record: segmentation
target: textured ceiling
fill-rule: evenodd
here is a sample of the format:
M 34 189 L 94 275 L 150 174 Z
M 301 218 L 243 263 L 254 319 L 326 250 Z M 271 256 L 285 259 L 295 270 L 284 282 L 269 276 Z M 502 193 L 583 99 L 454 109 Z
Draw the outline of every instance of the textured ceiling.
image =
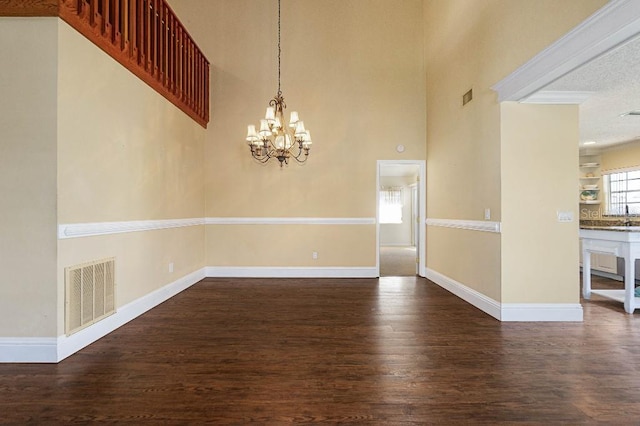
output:
M 640 110 L 640 36 L 591 61 L 585 65 L 557 80 L 543 89 L 542 91 L 593 92 L 588 99 L 580 104 L 580 147 L 587 141 L 597 141 L 596 147 L 608 146 L 640 139 L 640 116 L 622 116 L 620 115 L 633 110 Z

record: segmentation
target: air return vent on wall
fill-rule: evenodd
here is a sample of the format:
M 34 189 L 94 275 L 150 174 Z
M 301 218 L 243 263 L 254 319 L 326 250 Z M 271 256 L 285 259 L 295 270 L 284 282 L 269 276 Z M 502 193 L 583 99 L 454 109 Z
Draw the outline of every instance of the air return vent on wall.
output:
M 114 277 L 115 259 L 110 258 L 65 268 L 65 326 L 67 334 L 71 334 L 84 328 L 115 312 L 115 281 Z

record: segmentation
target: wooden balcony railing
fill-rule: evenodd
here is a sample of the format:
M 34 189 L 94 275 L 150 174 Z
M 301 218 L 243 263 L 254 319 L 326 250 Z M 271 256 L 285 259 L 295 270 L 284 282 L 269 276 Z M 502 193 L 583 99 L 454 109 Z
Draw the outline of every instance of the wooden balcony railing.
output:
M 0 0 L 0 16 L 55 16 L 54 11 L 57 7 L 57 15 L 157 91 L 205 128 L 209 120 L 209 72 L 210 64 L 165 0 L 32 0 L 28 2 L 16 0 Z

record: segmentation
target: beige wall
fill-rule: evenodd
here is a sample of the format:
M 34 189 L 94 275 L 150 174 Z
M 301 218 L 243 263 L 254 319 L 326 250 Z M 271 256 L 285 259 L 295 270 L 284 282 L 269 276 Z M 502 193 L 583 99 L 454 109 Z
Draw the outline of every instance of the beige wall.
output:
M 0 18 L 0 156 L 0 267 L 0 337 L 29 336 L 55 336 L 56 300 L 55 272 L 56 268 L 56 102 L 57 20 L 53 18 Z
M 276 164 L 260 165 L 251 160 L 244 138 L 247 124 L 257 124 L 277 88 L 277 2 L 257 0 L 216 0 L 200 2 L 197 8 L 188 0 L 173 0 L 172 6 L 213 64 L 212 117 L 206 140 L 206 215 L 212 217 L 283 217 L 374 218 L 376 213 L 376 186 L 377 160 L 408 159 L 425 160 L 425 90 L 424 86 L 422 0 L 395 2 L 384 0 L 298 0 L 282 2 L 282 89 L 289 111 L 298 110 L 315 141 L 309 161 L 303 167 L 293 164 L 281 170 Z M 276 243 L 288 253 L 302 244 L 303 258 L 283 259 L 263 233 L 289 235 L 288 226 L 268 225 L 269 230 L 247 234 L 242 227 L 232 227 L 221 233 L 215 228 L 207 233 L 207 265 L 232 264 L 246 266 L 246 257 L 240 246 L 249 245 L 264 256 L 258 264 L 317 266 L 310 256 L 311 248 L 321 246 L 331 253 L 340 253 L 344 245 L 356 248 L 348 258 L 331 257 L 326 265 L 375 266 L 375 226 L 345 225 L 318 233 L 315 225 L 300 228 L 301 240 L 283 241 Z M 395 149 L 398 144 L 406 145 L 405 153 L 399 154 Z
M 502 299 L 503 303 L 579 303 L 579 272 L 577 266 L 579 262 L 578 205 L 576 194 L 576 170 L 578 166 L 578 143 L 579 139 L 578 106 L 574 105 L 563 106 L 531 105 L 506 102 L 501 105 L 502 161 L 501 167 L 502 181 Z M 557 211 L 571 212 L 574 218 L 573 222 L 563 223 L 557 221 Z
M 635 168 L 640 167 L 640 141 L 633 142 L 606 149 L 601 152 L 601 172 L 614 171 L 618 169 Z
M 231 267 L 235 266 L 284 267 L 370 267 L 376 265 L 375 225 L 209 225 L 207 229 L 207 241 L 219 242 L 215 244 L 209 244 L 207 255 L 210 259 L 216 259 L 215 264 L 209 263 L 209 266 Z M 318 253 L 318 259 L 311 259 L 314 251 Z
M 491 208 L 491 220 L 502 221 L 504 197 L 501 186 L 503 164 L 520 161 L 501 154 L 501 144 L 505 143 L 500 134 L 501 116 L 496 94 L 489 88 L 586 18 L 604 4 L 605 0 L 568 0 L 560 2 L 553 0 L 495 0 L 491 1 L 457 0 L 437 1 L 426 0 L 424 4 L 426 81 L 427 91 L 427 217 L 442 219 L 483 220 L 485 208 Z M 427 232 L 427 267 L 498 300 L 506 293 L 501 288 L 505 246 L 501 246 L 497 235 L 481 235 L 477 232 L 430 228 Z M 473 88 L 474 100 L 463 108 L 462 94 Z M 574 181 L 571 201 L 575 202 L 575 166 L 571 171 Z M 458 259 L 455 263 L 444 254 L 442 250 L 456 250 L 448 254 Z
M 0 210 L 0 266 L 3 272 L 0 284 L 0 337 L 53 337 L 64 333 L 64 268 L 80 263 L 116 256 L 117 304 L 118 308 L 204 266 L 204 226 L 95 237 L 57 240 L 57 225 L 90 222 L 193 218 L 204 216 L 204 130 L 180 111 L 60 20 L 53 18 L 0 18 L 0 56 L 5 63 L 0 89 L 3 101 L 0 107 L 0 192 L 4 201 Z M 174 271 L 169 274 L 168 263 L 174 263 Z
M 640 140 L 631 142 L 599 150 L 589 151 L 597 155 L 594 157 L 600 164 L 599 174 L 604 174 L 626 169 L 635 169 L 640 168 Z M 603 190 L 603 181 L 601 178 L 600 183 L 601 187 L 600 198 L 603 204 L 591 205 L 581 205 L 581 211 L 580 218 L 584 220 L 592 220 L 619 221 L 621 217 L 611 216 L 605 216 L 605 194 Z
M 61 224 L 93 222 L 197 218 L 204 218 L 204 129 L 65 23 L 59 20 L 58 137 L 58 219 Z M 116 256 L 117 306 L 122 306 L 186 275 L 204 267 L 204 226 L 190 227 L 83 238 L 64 239 L 58 242 L 58 314 L 58 332 L 63 333 L 64 268 L 84 262 Z M 169 273 L 169 263 L 174 263 L 174 271 Z

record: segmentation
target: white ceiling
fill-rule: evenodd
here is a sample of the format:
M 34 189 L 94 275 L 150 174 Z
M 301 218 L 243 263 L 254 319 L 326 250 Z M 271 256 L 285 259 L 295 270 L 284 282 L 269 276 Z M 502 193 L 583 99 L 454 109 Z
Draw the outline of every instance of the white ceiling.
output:
M 419 166 L 412 164 L 407 165 L 403 164 L 385 164 L 380 166 L 380 177 L 414 177 L 419 175 Z
M 544 92 L 590 92 L 587 99 L 580 104 L 580 147 L 584 147 L 584 142 L 595 141 L 590 147 L 604 147 L 636 140 L 640 140 L 640 116 L 620 116 L 632 110 L 640 110 L 640 37 L 636 37 L 555 81 L 541 90 Z

